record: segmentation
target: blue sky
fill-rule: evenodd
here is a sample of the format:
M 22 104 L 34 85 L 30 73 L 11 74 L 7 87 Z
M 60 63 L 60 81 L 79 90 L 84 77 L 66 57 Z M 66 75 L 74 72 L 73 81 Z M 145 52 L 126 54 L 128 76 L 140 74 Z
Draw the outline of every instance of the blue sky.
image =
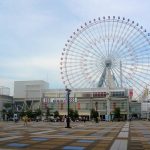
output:
M 1 59 L 0 68 L 0 86 L 6 86 L 11 88 L 11 95 L 13 95 L 13 89 L 14 81 L 23 80 L 44 80 L 49 82 L 51 88 L 60 88 L 64 87 L 61 80 L 59 67 L 61 54 L 63 48 L 69 36 L 81 25 L 85 22 L 99 17 L 106 16 L 119 16 L 129 18 L 137 22 L 145 28 L 150 32 L 150 14 L 149 16 L 150 0 L 128 0 L 124 1 L 120 0 L 0 0 L 0 61 Z

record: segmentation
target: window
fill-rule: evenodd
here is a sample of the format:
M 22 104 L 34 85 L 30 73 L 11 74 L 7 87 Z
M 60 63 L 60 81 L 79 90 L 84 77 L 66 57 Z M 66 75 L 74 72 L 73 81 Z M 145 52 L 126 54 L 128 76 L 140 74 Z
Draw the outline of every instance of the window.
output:
M 114 91 L 116 92 L 111 92 L 111 96 L 114 97 L 123 97 L 125 95 L 124 91 Z
M 93 95 L 93 97 L 106 97 L 106 92 L 94 92 Z

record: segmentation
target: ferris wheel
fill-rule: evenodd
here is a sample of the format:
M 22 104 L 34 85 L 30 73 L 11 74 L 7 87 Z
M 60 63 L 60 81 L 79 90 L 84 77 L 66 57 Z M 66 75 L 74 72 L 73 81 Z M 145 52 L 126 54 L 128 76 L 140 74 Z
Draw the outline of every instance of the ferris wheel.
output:
M 135 96 L 138 96 L 142 93 L 144 89 L 150 82 L 150 44 L 149 35 L 143 27 L 131 20 L 123 18 L 112 16 L 114 17 L 107 16 L 109 17 L 98 18 L 88 22 L 81 26 L 74 32 L 67 41 L 63 50 L 61 57 L 60 67 L 61 71 L 61 75 L 63 82 L 67 87 L 72 88 L 89 88 L 104 87 L 115 88 L 120 87 L 133 88 Z

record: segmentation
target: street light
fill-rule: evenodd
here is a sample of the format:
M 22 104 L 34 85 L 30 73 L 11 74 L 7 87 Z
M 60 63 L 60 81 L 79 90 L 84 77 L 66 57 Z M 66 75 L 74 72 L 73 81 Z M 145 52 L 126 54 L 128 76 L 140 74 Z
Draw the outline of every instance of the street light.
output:
M 70 106 L 70 96 L 71 90 L 67 88 L 65 89 L 67 93 L 66 92 L 67 102 L 67 116 L 66 120 L 67 124 L 66 128 L 71 128 L 70 125 L 70 112 L 69 114 Z
M 110 109 L 110 92 L 107 92 L 106 94 L 107 106 L 107 121 L 110 121 L 111 117 L 110 119 L 111 116 L 110 115 L 111 110 Z

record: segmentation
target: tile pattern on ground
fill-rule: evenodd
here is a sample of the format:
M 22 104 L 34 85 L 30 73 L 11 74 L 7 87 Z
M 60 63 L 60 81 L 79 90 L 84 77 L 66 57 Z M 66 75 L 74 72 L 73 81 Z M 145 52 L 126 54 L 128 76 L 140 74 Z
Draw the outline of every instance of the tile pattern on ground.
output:
M 54 122 L 56 123 L 42 122 L 30 122 L 27 127 L 24 127 L 22 121 L 16 124 L 12 122 L 0 122 L 1 131 L 0 132 L 0 148 L 4 150 L 17 149 L 29 150 L 41 149 L 45 150 L 52 149 L 74 149 L 97 150 L 101 149 L 102 150 L 110 150 L 114 143 L 118 143 L 114 147 L 120 143 L 124 143 L 120 146 L 124 145 L 129 150 L 135 150 L 137 149 L 142 150 L 146 150 L 150 149 L 150 122 L 146 121 L 131 121 L 129 129 L 125 122 L 102 122 L 98 123 L 90 122 L 82 123 L 84 122 L 71 123 L 72 128 L 66 129 L 64 123 L 60 123 Z

